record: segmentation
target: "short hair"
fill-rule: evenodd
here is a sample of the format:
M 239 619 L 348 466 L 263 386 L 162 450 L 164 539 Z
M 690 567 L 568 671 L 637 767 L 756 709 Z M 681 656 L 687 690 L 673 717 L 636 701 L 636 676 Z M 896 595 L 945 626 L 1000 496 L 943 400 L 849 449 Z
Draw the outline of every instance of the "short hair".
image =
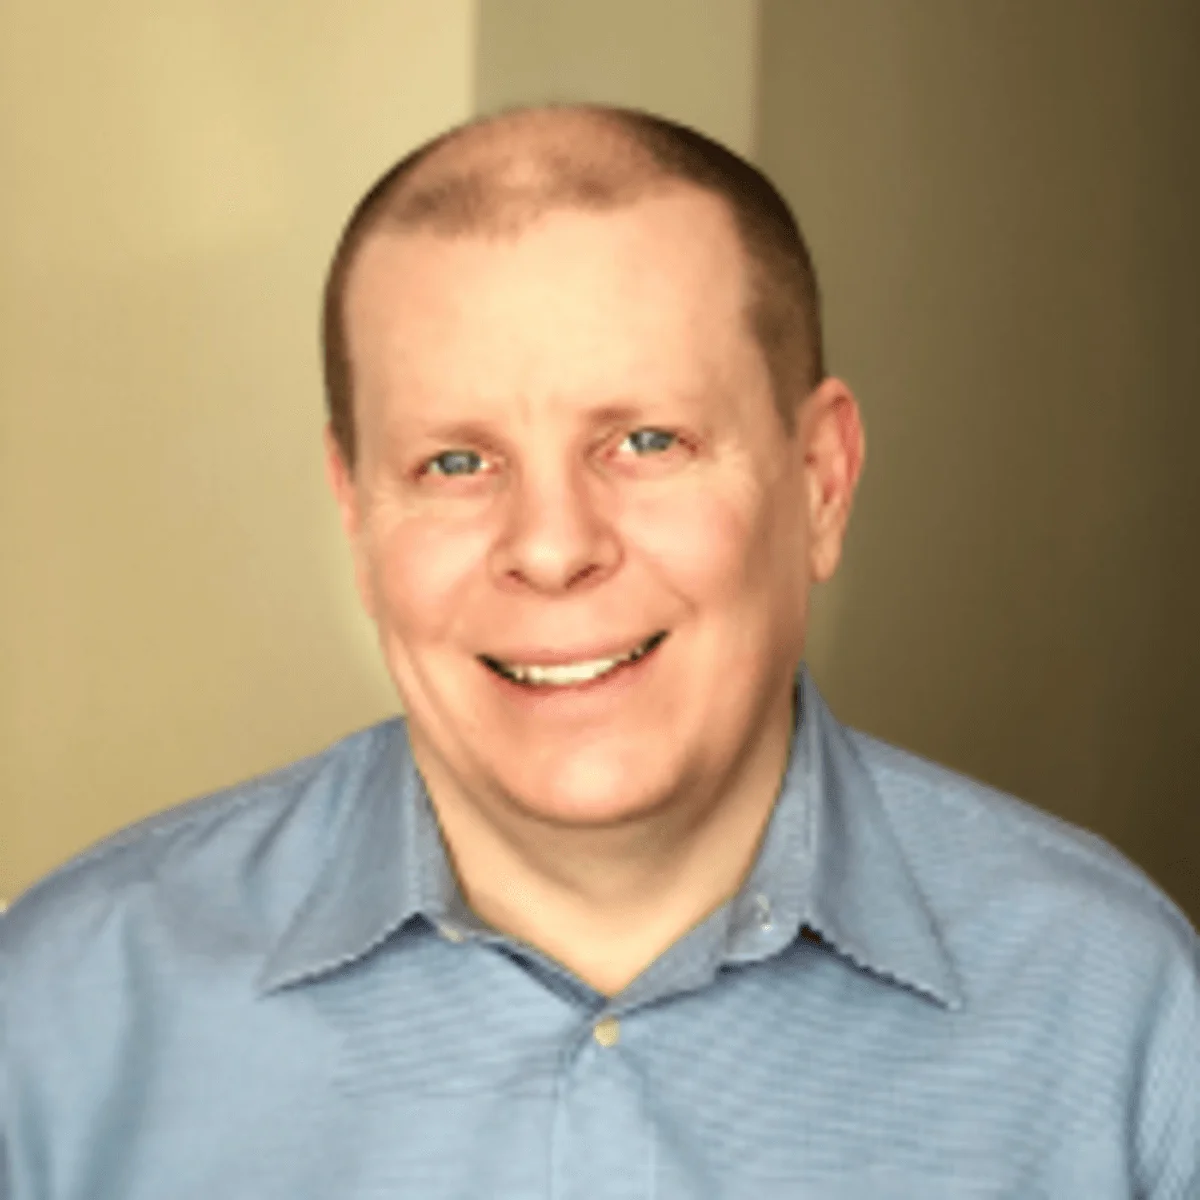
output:
M 598 106 L 552 106 L 514 110 L 463 124 L 417 148 L 382 175 L 356 206 L 340 237 L 325 283 L 322 318 L 323 365 L 330 430 L 348 466 L 357 460 L 352 375 L 345 307 L 347 284 L 363 243 L 378 232 L 427 230 L 443 236 L 514 236 L 552 208 L 613 209 L 674 186 L 693 185 L 721 199 L 731 216 L 746 259 L 749 291 L 748 323 L 764 354 L 777 411 L 789 436 L 793 433 L 797 403 L 824 379 L 819 291 L 811 255 L 787 201 L 761 171 L 726 147 L 690 127 L 641 110 Z

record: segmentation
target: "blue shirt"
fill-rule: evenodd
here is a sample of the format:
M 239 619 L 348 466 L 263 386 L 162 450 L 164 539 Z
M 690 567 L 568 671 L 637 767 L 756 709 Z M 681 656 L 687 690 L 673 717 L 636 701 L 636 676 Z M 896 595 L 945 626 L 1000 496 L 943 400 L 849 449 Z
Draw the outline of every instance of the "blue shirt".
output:
M 284 771 L 158 816 L 110 839 L 39 884 L 0 921 L 0 1195 L 6 1200 L 609 1200 L 1038 1198 L 1180 1200 L 1200 1195 L 1200 967 L 1196 932 L 1144 876 L 1103 842 L 1005 796 L 838 725 L 801 670 L 797 725 L 787 772 L 759 854 L 741 892 L 670 948 L 621 994 L 609 1000 L 531 947 L 490 930 L 464 907 L 400 720 L 384 723 Z

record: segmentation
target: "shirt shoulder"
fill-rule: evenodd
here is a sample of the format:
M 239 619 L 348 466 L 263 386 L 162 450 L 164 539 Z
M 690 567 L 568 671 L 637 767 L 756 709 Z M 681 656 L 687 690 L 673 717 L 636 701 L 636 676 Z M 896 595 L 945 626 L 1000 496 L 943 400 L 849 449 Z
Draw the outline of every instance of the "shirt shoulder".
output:
M 1005 793 L 858 732 L 848 730 L 852 744 L 876 788 L 938 932 L 961 977 L 968 1010 L 991 1028 L 1038 1031 L 1043 1050 L 1067 1072 L 1087 1063 L 1096 1072 L 1090 1094 L 1093 1107 L 1109 1103 L 1129 1112 L 1146 1195 L 1191 1195 L 1200 1180 L 1200 1088 L 1200 939 L 1182 910 L 1131 861 L 1102 838 Z
M 115 926 L 129 931 L 143 918 L 158 925 L 168 913 L 189 914 L 187 927 L 199 936 L 229 936 L 269 945 L 290 919 L 326 858 L 335 833 L 371 766 L 397 730 L 395 719 L 348 736 L 319 753 L 262 776 L 170 808 L 120 830 L 77 855 L 30 887 L 0 919 L 0 984 L 7 985 L 26 970 L 51 969 L 69 964 L 104 932 L 107 941 Z
M 1002 791 L 856 731 L 849 731 L 851 742 L 872 781 L 940 939 L 955 964 L 968 1006 L 1024 1023 L 1059 1028 L 1078 1048 L 1157 1043 L 1164 1072 L 1200 1070 L 1200 938 L 1183 911 L 1137 866 L 1104 839 Z M 1189 1082 L 1194 1119 L 1200 1121 L 1200 1092 Z
M 1143 871 L 1105 839 L 1003 791 L 852 729 L 849 736 L 879 793 L 892 825 L 936 908 L 938 899 L 948 906 L 947 917 L 974 905 L 1039 906 L 1061 918 L 1127 926 L 1130 933 L 1150 927 L 1168 942 L 1195 953 L 1198 937 L 1184 913 Z

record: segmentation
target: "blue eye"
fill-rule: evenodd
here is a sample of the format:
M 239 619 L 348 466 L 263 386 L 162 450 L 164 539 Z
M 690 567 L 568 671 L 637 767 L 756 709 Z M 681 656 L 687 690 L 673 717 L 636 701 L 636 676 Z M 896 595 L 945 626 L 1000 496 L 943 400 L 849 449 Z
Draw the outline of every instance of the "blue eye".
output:
M 482 460 L 478 454 L 472 451 L 452 450 L 440 454 L 428 461 L 427 468 L 432 473 L 450 476 L 457 476 L 473 473 L 472 463 L 475 470 L 482 464 Z
M 674 434 L 667 431 L 651 428 L 643 428 L 627 435 L 627 440 L 634 444 L 635 451 L 640 455 L 642 451 L 659 452 L 666 450 L 677 439 Z

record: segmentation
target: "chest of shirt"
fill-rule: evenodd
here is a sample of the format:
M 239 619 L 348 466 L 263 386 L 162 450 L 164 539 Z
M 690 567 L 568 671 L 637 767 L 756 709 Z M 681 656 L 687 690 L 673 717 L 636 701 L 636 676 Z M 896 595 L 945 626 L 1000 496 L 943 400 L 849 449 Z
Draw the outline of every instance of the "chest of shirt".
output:
M 962 1019 L 917 994 L 864 977 L 835 956 L 803 943 L 779 957 L 721 973 L 711 987 L 626 1011 L 600 1009 L 486 947 L 450 946 L 432 937 L 388 950 L 320 979 L 264 995 L 230 971 L 210 980 L 164 975 L 111 1000 L 54 1014 L 61 1036 L 17 1057 L 15 1119 L 23 1129 L 15 1200 L 147 1200 L 151 1197 L 316 1200 L 386 1197 L 590 1200 L 822 1197 L 1128 1197 L 1127 1130 L 1104 1082 L 1120 1075 L 1069 1041 L 1079 1034 L 1002 1011 Z

